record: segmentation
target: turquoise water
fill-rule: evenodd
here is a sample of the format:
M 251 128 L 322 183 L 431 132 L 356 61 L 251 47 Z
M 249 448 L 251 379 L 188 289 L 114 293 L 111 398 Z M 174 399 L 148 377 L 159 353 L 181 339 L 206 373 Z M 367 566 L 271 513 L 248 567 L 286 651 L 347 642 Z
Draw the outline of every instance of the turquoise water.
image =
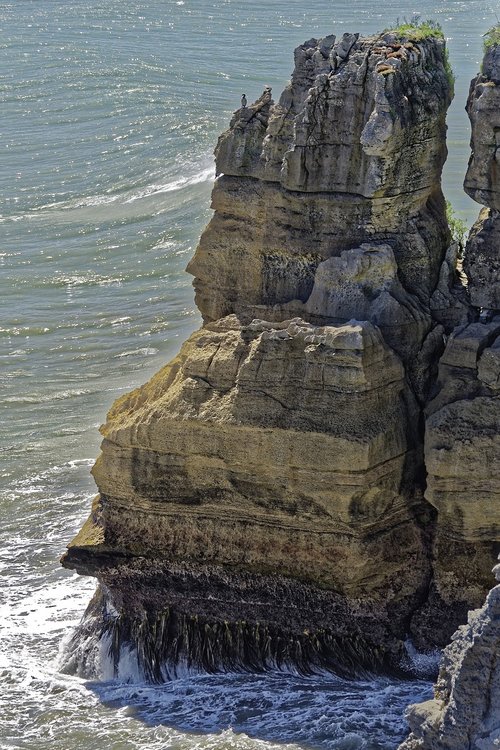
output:
M 194 307 L 191 280 L 183 270 L 209 217 L 213 146 L 244 91 L 252 101 L 268 83 L 278 95 L 293 67 L 293 47 L 310 37 L 349 31 L 374 32 L 417 10 L 440 21 L 449 40 L 450 57 L 457 76 L 456 98 L 449 115 L 449 157 L 445 172 L 445 192 L 462 218 L 471 224 L 480 209 L 464 195 L 461 186 L 468 157 L 469 128 L 464 108 L 469 82 L 480 64 L 481 35 L 495 20 L 492 4 L 484 0 L 411 3 L 405 0 L 391 11 L 369 2 L 208 0 L 99 0 L 20 0 L 0 3 L 0 340 L 1 422 L 0 639 L 0 748 L 54 749 L 257 748 L 284 741 L 298 746 L 367 750 L 395 748 L 405 729 L 402 717 L 406 703 L 428 694 L 428 684 L 381 681 L 351 684 L 327 677 L 310 680 L 285 675 L 190 677 L 160 688 L 114 681 L 92 685 L 58 674 L 57 659 L 62 640 L 81 616 L 94 584 L 60 569 L 57 559 L 87 513 L 94 488 L 88 472 L 99 446 L 98 426 L 115 397 L 144 381 L 177 351 L 181 341 L 201 322 Z

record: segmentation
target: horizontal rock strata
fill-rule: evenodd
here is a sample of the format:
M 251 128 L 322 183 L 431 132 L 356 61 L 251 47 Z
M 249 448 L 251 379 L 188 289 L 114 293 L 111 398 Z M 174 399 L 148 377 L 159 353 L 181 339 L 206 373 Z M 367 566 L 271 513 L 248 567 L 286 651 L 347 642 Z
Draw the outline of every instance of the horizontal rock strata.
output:
M 110 577 L 105 568 L 121 558 L 140 559 L 139 570 L 143 581 L 159 567 L 167 585 L 173 565 L 185 564 L 185 591 L 169 598 L 181 612 L 222 623 L 242 616 L 245 622 L 285 632 L 291 628 L 290 606 L 294 612 L 293 633 L 325 631 L 330 637 L 356 632 L 367 641 L 393 651 L 393 667 L 402 656 L 396 639 L 404 636 L 403 624 L 430 574 L 420 531 L 414 519 L 426 511 L 414 486 L 421 463 L 415 399 L 405 380 L 402 364 L 370 323 L 321 328 L 296 320 L 274 327 L 258 320 L 242 328 L 234 317 L 207 326 L 192 336 L 176 359 L 146 385 L 115 403 L 104 429 L 103 452 L 93 472 L 101 494 L 90 519 L 70 547 L 65 563 L 85 573 L 99 574 L 111 592 L 116 590 L 115 570 Z M 193 594 L 201 576 L 208 601 Z M 218 603 L 214 608 L 209 583 L 217 578 L 225 583 L 214 585 Z M 152 599 L 139 591 L 132 601 L 142 602 Z M 249 606 L 258 591 L 259 606 Z M 332 652 L 332 664 L 342 659 Z
M 214 216 L 204 233 L 188 270 L 195 276 L 196 302 L 207 322 L 234 312 L 246 321 L 256 317 L 280 321 L 290 316 L 280 306 L 293 301 L 308 302 L 319 263 L 366 242 L 388 243 L 394 252 L 401 281 L 425 306 L 436 285 L 448 233 L 440 187 L 440 172 L 446 156 L 445 115 L 452 93 L 443 60 L 443 41 L 433 38 L 421 44 L 395 42 L 392 35 L 363 39 L 353 34 L 309 41 L 295 51 L 295 72 L 277 105 L 271 100 L 269 90 L 252 106 L 236 111 L 229 130 L 220 137 L 216 152 L 217 172 L 221 174 L 213 194 Z
M 438 510 L 434 549 L 433 606 L 442 606 L 445 625 L 443 645 L 447 642 L 453 631 L 447 613 L 450 607 L 461 607 L 464 617 L 467 610 L 481 604 L 487 584 L 489 567 L 496 554 L 500 537 L 500 475 L 498 459 L 500 455 L 500 359 L 497 354 L 500 344 L 500 317 L 497 322 L 470 324 L 456 329 L 450 338 L 439 365 L 438 392 L 427 408 L 425 455 L 427 478 L 426 499 Z
M 474 200 L 495 210 L 500 212 L 500 177 L 499 172 L 500 150 L 500 77 L 499 72 L 500 46 L 495 44 L 486 52 L 482 64 L 482 71 L 471 83 L 467 107 L 472 129 L 471 142 L 472 152 L 464 184 L 465 190 Z
M 487 310 L 500 310 L 500 212 L 485 207 L 480 213 L 477 221 L 470 232 L 464 259 L 464 269 L 469 281 L 468 288 L 471 302 L 475 307 Z
M 471 145 L 472 152 L 464 184 L 465 190 L 473 199 L 490 209 L 483 210 L 474 226 L 465 250 L 464 269 L 468 277 L 472 304 L 480 308 L 500 310 L 500 109 L 500 45 L 494 44 L 487 51 L 482 62 L 482 71 L 471 83 L 467 107 L 472 129 Z

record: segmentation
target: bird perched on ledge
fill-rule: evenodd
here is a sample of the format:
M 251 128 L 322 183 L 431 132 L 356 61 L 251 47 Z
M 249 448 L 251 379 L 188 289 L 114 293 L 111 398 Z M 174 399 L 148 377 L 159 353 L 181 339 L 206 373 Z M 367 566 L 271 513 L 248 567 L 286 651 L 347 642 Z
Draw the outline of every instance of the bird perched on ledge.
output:
M 246 94 L 242 94 L 241 101 L 241 106 L 242 108 L 246 108 L 247 106 L 247 101 Z

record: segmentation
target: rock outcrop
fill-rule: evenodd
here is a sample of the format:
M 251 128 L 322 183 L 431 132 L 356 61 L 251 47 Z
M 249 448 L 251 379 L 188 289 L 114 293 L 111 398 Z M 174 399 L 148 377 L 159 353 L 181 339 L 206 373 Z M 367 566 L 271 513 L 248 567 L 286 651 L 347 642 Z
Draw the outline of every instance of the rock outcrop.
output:
M 437 33 L 422 39 L 387 34 L 363 39 L 354 34 L 308 41 L 296 50 L 293 78 L 276 105 L 268 88 L 256 102 L 237 111 L 217 146 L 214 215 L 189 266 L 205 326 L 187 341 L 177 358 L 142 387 L 118 400 L 107 417 L 101 454 L 93 471 L 99 490 L 90 517 L 67 551 L 63 565 L 98 578 L 101 587 L 76 638 L 91 644 L 91 632 L 106 641 L 117 662 L 122 648 L 131 648 L 143 672 L 155 680 L 167 679 L 180 664 L 205 669 L 261 669 L 294 665 L 305 672 L 325 667 L 346 675 L 369 669 L 399 670 L 408 633 L 424 648 L 442 643 L 485 589 L 480 576 L 470 575 L 464 564 L 451 582 L 433 568 L 436 549 L 446 572 L 450 551 L 466 539 L 463 555 L 482 569 L 493 539 L 458 485 L 463 470 L 482 510 L 485 492 L 496 493 L 494 472 L 482 475 L 496 448 L 492 410 L 485 421 L 480 405 L 498 391 L 496 322 L 474 328 L 459 280 L 439 181 L 445 155 L 445 114 L 452 94 L 442 38 Z M 448 334 L 459 323 L 463 326 L 447 345 L 439 376 L 440 389 L 429 408 L 427 453 L 433 477 L 424 500 L 423 411 Z M 466 399 L 467 420 L 478 419 L 484 427 L 469 447 L 465 428 L 462 448 L 447 429 L 458 397 Z M 445 461 L 455 451 L 462 467 Z M 78 657 L 80 666 L 93 662 L 90 654 Z M 477 463 L 477 451 L 487 451 L 486 461 Z
M 408 713 L 411 735 L 398 750 L 495 750 L 500 744 L 500 584 L 491 590 L 483 607 L 469 613 L 468 623 L 460 627 L 443 653 L 434 699 L 421 704 L 411 706 Z M 496 566 L 497 580 L 500 580 L 500 566 Z
M 192 336 L 176 359 L 146 385 L 117 401 L 107 418 L 101 455 L 93 471 L 101 493 L 91 517 L 71 545 L 65 563 L 82 572 L 100 575 L 116 611 L 123 611 L 123 593 L 116 594 L 116 570 L 126 562 L 127 575 L 142 580 L 126 610 L 131 619 L 154 608 L 155 597 L 144 592 L 154 586 L 171 589 L 154 616 L 160 618 L 173 603 L 183 612 L 206 621 L 251 623 L 303 641 L 304 659 L 294 659 L 306 671 L 311 663 L 341 669 L 346 646 L 329 654 L 326 645 L 315 658 L 304 636 L 305 629 L 321 642 L 324 636 L 348 639 L 358 634 L 358 665 L 395 667 L 402 656 L 403 625 L 420 598 L 430 571 L 418 518 L 426 513 L 421 494 L 415 491 L 421 464 L 417 405 L 400 360 L 384 341 L 379 330 L 368 322 L 318 328 L 298 319 L 280 324 L 257 321 L 243 327 L 234 316 L 208 325 Z M 254 661 L 271 666 L 274 652 L 260 654 L 256 643 Z M 177 591 L 173 582 L 181 566 L 183 583 Z M 354 657 L 348 650 L 347 670 Z
M 464 270 L 467 275 L 469 282 L 468 286 L 471 302 L 475 307 L 485 310 L 500 311 L 500 212 L 485 207 L 480 214 L 470 233 L 464 258 Z
M 499 172 L 500 150 L 500 45 L 494 43 L 486 52 L 482 62 L 481 71 L 476 78 L 472 80 L 466 108 L 471 122 L 472 133 L 471 140 L 472 153 L 464 183 L 465 190 L 474 200 L 496 211 L 500 211 L 500 176 Z
M 433 545 L 434 573 L 428 606 L 442 608 L 442 645 L 446 644 L 453 631 L 452 622 L 448 616 L 450 607 L 461 610 L 464 618 L 468 609 L 480 606 L 487 588 L 489 566 L 497 551 L 500 537 L 500 476 L 498 459 L 500 455 L 500 391 L 498 386 L 500 375 L 500 318 L 498 322 L 469 324 L 455 329 L 449 340 L 439 365 L 438 392 L 427 408 L 425 447 L 425 463 L 427 474 L 426 498 L 438 511 Z M 434 628 L 434 613 L 428 627 Z M 421 625 L 424 618 L 419 614 Z
M 365 243 L 389 245 L 394 257 L 394 267 L 408 295 L 414 295 L 410 317 L 426 318 L 427 330 L 431 327 L 427 304 L 435 288 L 449 237 L 440 184 L 441 169 L 446 157 L 445 118 L 452 92 L 444 61 L 444 41 L 435 37 L 418 44 L 388 34 L 364 39 L 354 34 L 309 41 L 295 51 L 295 70 L 277 105 L 272 102 L 268 89 L 253 106 L 236 111 L 229 130 L 220 137 L 215 154 L 218 179 L 213 194 L 214 217 L 203 234 L 189 270 L 195 277 L 196 302 L 207 322 L 235 312 L 243 322 L 257 317 L 274 321 L 286 320 L 297 303 L 307 303 L 313 291 L 319 265 Z M 349 319 L 342 310 L 321 310 L 321 316 L 331 322 Z

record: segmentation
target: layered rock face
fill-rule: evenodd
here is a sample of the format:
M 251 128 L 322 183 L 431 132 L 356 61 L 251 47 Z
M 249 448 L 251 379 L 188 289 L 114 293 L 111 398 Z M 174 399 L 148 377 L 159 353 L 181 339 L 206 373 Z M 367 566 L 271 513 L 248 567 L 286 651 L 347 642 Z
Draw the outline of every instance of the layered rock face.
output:
M 500 310 L 500 106 L 500 45 L 494 44 L 487 51 L 482 62 L 482 71 L 471 83 L 467 107 L 472 129 L 471 146 L 472 152 L 464 185 L 465 190 L 473 199 L 487 207 L 480 215 L 473 229 L 465 252 L 464 265 L 469 281 L 469 288 L 472 304 L 480 308 Z
M 498 657 L 500 650 L 500 585 L 491 590 L 483 607 L 469 613 L 467 625 L 462 625 L 454 635 L 450 644 L 444 651 L 434 699 L 409 708 L 408 718 L 412 732 L 409 738 L 400 746 L 399 750 L 493 750 L 500 745 L 500 664 Z M 497 566 L 497 580 L 500 580 L 500 566 Z
M 497 311 L 500 309 L 500 212 L 490 208 L 484 208 L 480 214 L 470 233 L 464 258 L 464 269 L 469 280 L 469 292 L 472 304 L 478 308 Z
M 114 608 L 137 620 L 145 612 L 161 619 L 167 606 L 208 623 L 250 623 L 257 627 L 254 664 L 272 666 L 278 633 L 293 645 L 288 659 L 307 671 L 309 663 L 337 668 L 394 666 L 401 657 L 399 640 L 405 636 L 403 624 L 418 601 L 430 573 L 421 532 L 415 519 L 424 512 L 421 496 L 415 490 L 421 463 L 417 407 L 399 359 L 383 340 L 379 330 L 367 322 L 335 327 L 315 327 L 298 319 L 278 325 L 257 321 L 243 327 L 234 316 L 206 326 L 187 341 L 178 357 L 146 385 L 115 403 L 104 429 L 103 451 L 93 472 L 101 493 L 93 514 L 69 549 L 65 564 L 98 576 L 107 585 Z M 356 660 L 345 644 L 329 653 L 328 639 L 334 637 L 355 643 Z M 117 584 L 117 570 L 141 581 L 130 598 L 130 582 Z M 206 652 L 207 644 L 202 642 L 203 666 L 215 668 Z M 268 642 L 268 653 L 258 650 Z
M 500 537 L 500 475 L 498 458 L 500 453 L 500 318 L 498 322 L 469 324 L 455 329 L 449 340 L 439 365 L 438 392 L 427 408 L 425 447 L 425 463 L 427 474 L 426 498 L 438 511 L 433 547 L 434 573 L 429 602 L 431 609 L 442 608 L 443 622 L 448 624 L 443 633 L 443 646 L 454 631 L 447 614 L 450 607 L 461 609 L 464 619 L 467 609 L 481 605 L 488 580 L 487 571 L 497 551 Z M 434 613 L 428 626 L 433 629 Z M 421 627 L 426 618 L 420 613 Z
M 461 607 L 465 617 L 467 609 L 480 606 L 484 598 L 490 560 L 497 553 L 500 536 L 500 474 L 498 469 L 500 453 L 500 299 L 499 294 L 500 223 L 498 216 L 500 185 L 495 135 L 500 128 L 500 77 L 498 73 L 500 62 L 500 47 L 493 47 L 485 56 L 481 74 L 472 81 L 467 107 L 472 125 L 472 153 L 464 188 L 475 199 L 488 205 L 471 232 L 465 251 L 464 263 L 471 301 L 482 321 L 454 328 L 440 362 L 436 394 L 427 407 L 425 461 L 428 476 L 426 498 L 438 510 L 436 534 L 434 540 L 434 575 L 430 599 L 433 607 L 442 607 L 444 617 L 450 606 Z
M 434 38 L 419 44 L 386 36 L 363 39 L 354 34 L 309 41 L 295 51 L 295 68 L 289 85 L 274 105 L 268 89 L 254 105 L 235 112 L 230 129 L 220 137 L 216 152 L 217 173 L 221 174 L 213 193 L 214 216 L 204 233 L 188 270 L 195 276 L 196 302 L 207 322 L 235 312 L 242 321 L 258 317 L 276 321 L 286 319 L 314 294 L 318 268 L 325 261 L 367 243 L 387 244 L 392 250 L 399 277 L 407 293 L 417 297 L 406 316 L 420 324 L 437 283 L 445 245 L 449 238 L 440 186 L 441 169 L 446 157 L 445 117 L 452 93 L 443 60 L 444 42 Z M 346 319 L 343 309 L 314 310 L 328 323 Z
M 462 528 L 442 497 L 454 484 L 436 480 L 424 501 L 423 409 L 446 332 L 469 318 L 458 285 L 440 186 L 440 170 L 445 157 L 445 114 L 451 95 L 442 39 L 432 36 L 420 42 L 390 34 L 364 39 L 354 34 L 309 41 L 296 50 L 293 79 L 276 105 L 268 88 L 255 103 L 238 111 L 216 147 L 218 179 L 213 192 L 214 215 L 190 265 L 205 327 L 191 336 L 176 359 L 142 387 L 116 402 L 103 429 L 104 443 L 93 473 L 100 491 L 88 521 L 70 546 L 63 564 L 99 579 L 101 586 L 77 638 L 93 633 L 105 637 L 116 660 L 123 645 L 132 648 L 141 668 L 153 679 L 167 679 L 179 663 L 210 670 L 294 665 L 305 672 L 324 667 L 349 675 L 365 669 L 399 669 L 408 632 L 427 648 L 443 641 L 462 616 L 477 588 L 453 602 L 435 587 L 432 554 L 437 513 Z M 478 398 L 489 397 L 495 388 L 495 330 L 482 338 Z M 463 522 L 473 546 L 490 538 L 473 513 Z M 432 410 L 438 436 L 440 409 L 454 406 L 444 384 Z M 435 477 L 453 473 L 439 458 L 432 464 Z M 428 444 L 428 456 L 442 449 L 442 437 Z M 443 381 L 451 343 L 439 371 Z M 476 470 L 479 493 L 485 486 Z M 449 609 L 442 623 L 443 601 Z

